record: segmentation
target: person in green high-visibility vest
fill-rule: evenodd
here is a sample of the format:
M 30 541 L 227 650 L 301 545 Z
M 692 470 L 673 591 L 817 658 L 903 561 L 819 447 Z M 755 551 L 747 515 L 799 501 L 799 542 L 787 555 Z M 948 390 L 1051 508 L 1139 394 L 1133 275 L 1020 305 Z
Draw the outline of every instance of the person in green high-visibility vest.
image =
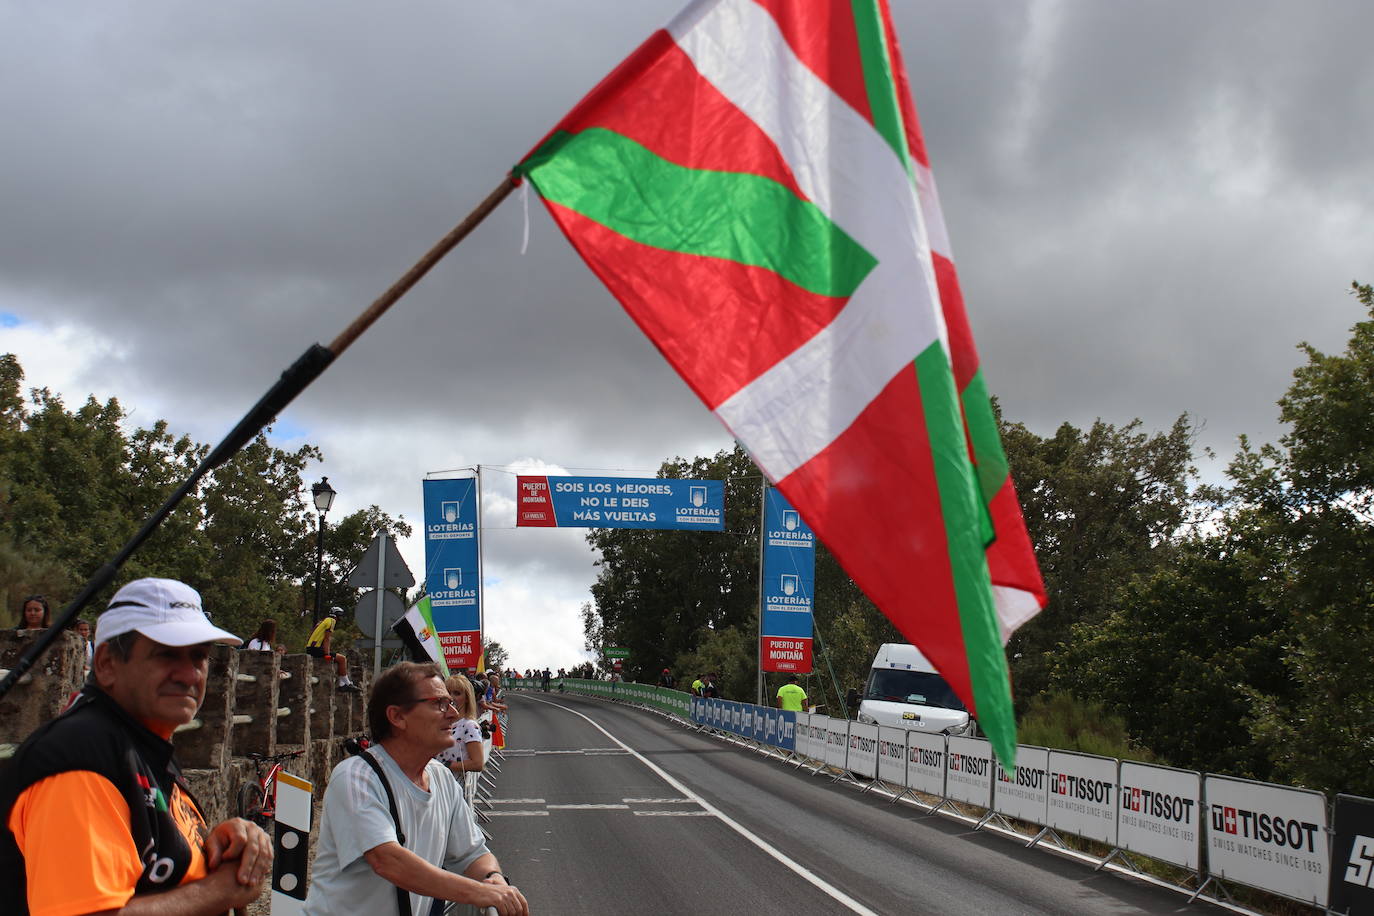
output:
M 798 683 L 799 677 L 793 673 L 786 684 L 779 688 L 777 695 L 778 708 L 787 711 L 801 712 L 808 708 L 809 702 L 806 692 Z

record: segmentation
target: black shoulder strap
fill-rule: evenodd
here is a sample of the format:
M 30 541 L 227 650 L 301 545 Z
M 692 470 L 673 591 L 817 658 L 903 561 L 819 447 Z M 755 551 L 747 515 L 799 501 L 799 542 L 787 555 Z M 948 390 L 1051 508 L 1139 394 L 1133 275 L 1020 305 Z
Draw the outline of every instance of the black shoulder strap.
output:
M 372 755 L 367 753 L 355 739 L 349 739 L 345 744 L 346 749 L 352 754 L 360 757 L 370 766 L 380 779 L 387 797 L 389 809 L 395 825 L 398 841 L 403 847 L 406 841 L 402 828 L 394 793 L 380 763 Z M 409 892 L 397 885 L 395 889 L 397 897 L 399 916 L 412 916 Z

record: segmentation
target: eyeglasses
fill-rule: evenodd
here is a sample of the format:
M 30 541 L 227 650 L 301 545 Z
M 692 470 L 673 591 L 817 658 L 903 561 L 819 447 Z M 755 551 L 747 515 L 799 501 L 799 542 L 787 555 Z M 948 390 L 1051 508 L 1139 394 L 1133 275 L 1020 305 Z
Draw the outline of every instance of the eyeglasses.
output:
M 441 697 L 416 698 L 404 704 L 410 706 L 422 703 L 428 704 L 436 713 L 442 714 L 450 709 L 457 711 L 458 707 L 454 699 L 448 695 Z

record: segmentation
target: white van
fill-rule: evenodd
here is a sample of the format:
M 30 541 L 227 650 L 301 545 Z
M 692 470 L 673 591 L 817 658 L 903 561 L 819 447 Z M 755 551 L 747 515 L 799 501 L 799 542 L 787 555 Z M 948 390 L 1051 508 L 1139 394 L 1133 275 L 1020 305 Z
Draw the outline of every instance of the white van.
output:
M 976 724 L 960 700 L 932 665 L 915 646 L 907 644 L 883 644 L 878 649 L 859 706 L 857 720 L 863 723 L 963 736 L 977 735 Z

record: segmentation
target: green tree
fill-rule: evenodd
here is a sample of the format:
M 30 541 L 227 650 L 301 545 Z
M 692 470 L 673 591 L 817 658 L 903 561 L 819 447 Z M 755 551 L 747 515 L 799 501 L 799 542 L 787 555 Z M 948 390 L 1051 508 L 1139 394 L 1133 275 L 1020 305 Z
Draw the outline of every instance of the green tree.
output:
M 1165 433 L 1148 434 L 1138 419 L 1119 428 L 1098 419 L 1087 431 L 1064 422 L 1051 437 L 1039 437 L 1020 423 L 1003 424 L 1003 441 L 1049 597 L 1048 607 L 1015 633 L 1008 646 L 1018 705 L 1048 688 L 1058 648 L 1066 642 L 1074 625 L 1101 620 L 1108 613 L 1114 593 L 1133 576 L 1148 574 L 1168 559 L 1173 540 L 1190 516 L 1194 428 L 1185 414 Z
M 1279 692 L 1259 683 L 1252 687 L 1256 739 L 1268 752 L 1279 775 L 1288 780 L 1324 790 L 1374 794 L 1374 591 L 1374 414 L 1374 287 L 1354 283 L 1353 292 L 1369 317 L 1354 325 L 1344 353 L 1328 356 L 1305 342 L 1299 346 L 1308 361 L 1294 372 L 1294 382 L 1280 402 L 1280 419 L 1290 427 L 1278 447 L 1243 453 L 1232 466 L 1235 501 L 1249 511 L 1265 513 L 1288 560 L 1284 578 L 1274 583 L 1275 603 L 1291 617 L 1284 661 L 1293 689 Z
M 593 602 L 583 613 L 588 649 L 599 654 L 608 646 L 626 647 L 632 651 L 626 669 L 626 678 L 653 681 L 664 666 L 672 666 L 679 655 L 692 651 L 715 630 L 756 631 L 759 510 L 762 475 L 739 447 L 711 458 L 673 459 L 660 467 L 659 478 L 724 479 L 726 512 L 724 533 L 617 529 L 592 529 L 586 540 L 598 553 L 598 577 L 591 589 Z
M 115 398 L 102 403 L 90 398 L 75 411 L 45 388 L 22 393 L 23 368 L 13 355 L 0 355 L 0 579 L 6 607 L 17 615 L 19 598 L 30 592 L 45 592 L 58 607 L 100 566 L 113 556 L 205 457 L 208 447 L 170 432 L 164 420 L 130 430 L 126 411 Z M 305 595 L 313 599 L 315 556 L 314 515 L 302 476 L 308 464 L 323 457 L 314 445 L 288 451 L 275 448 L 261 434 L 227 463 L 210 473 L 159 527 L 122 569 L 114 586 L 142 575 L 168 576 L 188 582 L 202 592 L 208 612 L 223 626 L 241 634 L 253 631 L 262 617 L 275 617 L 286 644 L 302 645 L 309 619 Z M 329 530 L 325 584 L 329 602 L 351 607 L 356 593 L 342 581 L 379 529 L 408 536 L 410 527 L 373 506 L 345 517 Z M 94 616 L 115 586 L 94 600 L 87 616 Z

